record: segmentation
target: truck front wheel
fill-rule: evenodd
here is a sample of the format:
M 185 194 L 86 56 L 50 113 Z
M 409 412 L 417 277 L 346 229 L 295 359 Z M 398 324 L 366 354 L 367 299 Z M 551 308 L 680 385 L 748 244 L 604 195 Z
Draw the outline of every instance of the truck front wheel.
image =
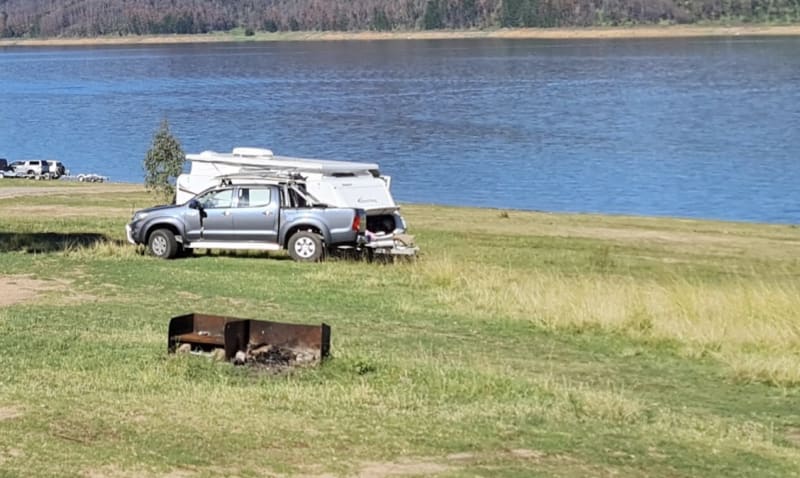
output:
M 148 241 L 148 247 L 152 255 L 164 259 L 172 259 L 178 253 L 178 245 L 174 235 L 169 229 L 159 229 L 150 234 Z
M 287 249 L 292 259 L 299 262 L 316 262 L 322 260 L 324 255 L 324 244 L 322 239 L 318 234 L 307 231 L 299 231 L 292 235 L 289 240 Z

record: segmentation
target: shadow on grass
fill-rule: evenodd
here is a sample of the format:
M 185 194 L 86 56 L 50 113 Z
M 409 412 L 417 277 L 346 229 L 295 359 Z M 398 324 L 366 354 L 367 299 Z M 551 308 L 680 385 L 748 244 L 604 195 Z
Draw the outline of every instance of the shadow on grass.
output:
M 198 249 L 194 250 L 188 249 L 178 257 L 184 259 L 207 257 L 223 257 L 242 260 L 247 259 L 259 259 L 285 261 L 292 260 L 288 255 L 279 255 L 274 253 L 263 251 L 232 250 L 218 249 Z
M 100 244 L 109 244 L 115 247 L 129 246 L 127 242 L 113 239 L 104 234 L 96 233 L 23 232 L 12 232 L 0 231 L 0 253 L 9 252 L 41 253 L 58 252 L 72 249 L 87 248 Z M 188 259 L 209 256 L 227 257 L 237 259 L 265 259 L 279 261 L 293 261 L 288 254 L 277 254 L 263 251 L 211 250 L 202 249 L 198 251 L 186 250 L 177 256 L 181 259 Z M 410 259 L 397 257 L 367 254 L 362 252 L 351 250 L 331 250 L 327 256 L 328 260 L 348 262 L 363 262 L 383 264 L 391 264 Z M 146 255 L 146 250 L 142 249 L 138 252 Z
M 110 239 L 107 235 L 96 233 L 67 233 L 45 232 L 27 233 L 5 232 L 0 231 L 0 252 L 14 252 L 43 253 L 61 251 L 70 248 L 91 246 L 102 242 L 123 245 L 121 241 Z
M 186 258 L 209 256 L 224 257 L 239 259 L 264 259 L 280 261 L 294 261 L 287 253 L 280 253 L 260 251 L 232 250 L 213 249 L 215 250 L 202 249 L 191 252 L 186 252 L 179 257 Z M 340 250 L 334 249 L 326 252 L 325 261 L 385 263 L 390 264 L 396 262 L 400 262 L 402 258 L 393 258 L 390 256 L 384 256 L 376 255 L 372 256 L 362 252 L 353 250 Z

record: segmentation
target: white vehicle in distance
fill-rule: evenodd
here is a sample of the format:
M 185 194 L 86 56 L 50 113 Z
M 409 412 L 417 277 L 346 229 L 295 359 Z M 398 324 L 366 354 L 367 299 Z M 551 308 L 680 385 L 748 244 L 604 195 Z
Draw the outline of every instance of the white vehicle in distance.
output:
M 48 161 L 44 160 L 24 160 L 22 161 L 14 161 L 9 166 L 16 174 L 18 176 L 33 178 L 46 179 L 50 179 L 50 169 Z
M 69 176 L 69 171 L 61 161 L 51 160 L 47 160 L 49 168 L 50 176 L 53 179 L 58 179 L 63 176 Z

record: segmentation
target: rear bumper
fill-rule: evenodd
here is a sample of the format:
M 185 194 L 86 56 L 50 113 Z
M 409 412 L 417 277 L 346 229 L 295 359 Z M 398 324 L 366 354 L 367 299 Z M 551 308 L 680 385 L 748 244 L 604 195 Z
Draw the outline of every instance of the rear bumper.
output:
M 376 254 L 381 254 L 397 256 L 414 256 L 418 254 L 419 250 L 414 241 L 414 237 L 406 234 L 394 234 L 383 236 L 371 236 L 364 247 L 370 249 Z

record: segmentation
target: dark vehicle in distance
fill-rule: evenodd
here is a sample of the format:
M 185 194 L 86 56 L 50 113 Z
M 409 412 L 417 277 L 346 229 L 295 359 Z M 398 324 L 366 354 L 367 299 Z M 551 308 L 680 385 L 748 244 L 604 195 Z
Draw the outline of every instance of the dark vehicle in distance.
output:
M 5 158 L 0 158 L 0 178 L 11 178 L 19 176 Z

